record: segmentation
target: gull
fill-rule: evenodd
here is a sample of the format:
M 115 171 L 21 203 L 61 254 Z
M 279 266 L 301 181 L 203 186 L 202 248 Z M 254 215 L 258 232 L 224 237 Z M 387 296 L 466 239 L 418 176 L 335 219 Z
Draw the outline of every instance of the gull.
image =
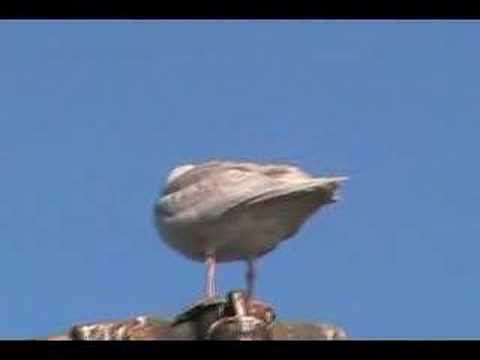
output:
M 338 198 L 336 191 L 340 183 L 348 178 L 336 176 L 315 177 L 296 166 L 288 164 L 261 163 L 244 161 L 222 161 L 212 160 L 201 163 L 181 165 L 175 168 L 168 174 L 165 187 L 154 205 L 154 222 L 159 235 L 170 247 L 187 258 L 205 264 L 206 268 L 205 294 L 208 299 L 216 296 L 215 275 L 216 264 L 237 261 L 246 261 L 247 265 L 246 277 L 247 293 L 249 297 L 253 295 L 256 272 L 255 261 L 275 249 L 281 242 L 294 236 L 308 219 L 322 207 L 337 202 Z

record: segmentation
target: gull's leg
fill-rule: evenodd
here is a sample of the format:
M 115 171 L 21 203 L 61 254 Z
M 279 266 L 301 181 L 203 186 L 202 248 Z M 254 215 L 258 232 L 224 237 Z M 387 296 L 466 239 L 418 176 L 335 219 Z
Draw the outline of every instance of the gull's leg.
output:
M 213 255 L 207 255 L 205 263 L 207 268 L 206 285 L 206 294 L 207 298 L 215 297 L 216 295 L 215 282 L 215 271 L 216 263 L 215 256 Z
M 247 260 L 246 285 L 247 283 L 247 299 L 249 300 L 253 297 L 255 281 L 256 276 L 255 265 L 255 259 L 251 258 Z
M 274 312 L 270 315 L 266 314 L 265 313 L 266 309 L 272 309 L 270 305 L 259 300 L 254 300 L 254 288 L 257 276 L 256 265 L 256 258 L 251 258 L 247 260 L 247 265 L 246 280 L 247 284 L 246 305 L 247 312 L 249 315 L 256 314 L 258 315 L 259 308 L 263 315 L 274 316 Z

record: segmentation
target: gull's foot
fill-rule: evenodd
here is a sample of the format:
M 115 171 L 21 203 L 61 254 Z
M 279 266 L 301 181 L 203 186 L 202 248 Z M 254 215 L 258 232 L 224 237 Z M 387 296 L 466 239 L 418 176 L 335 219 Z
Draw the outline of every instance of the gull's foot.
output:
M 232 290 L 227 293 L 225 297 L 215 296 L 209 296 L 203 297 L 197 300 L 178 315 L 173 321 L 172 326 L 175 326 L 181 323 L 188 324 L 192 330 L 195 338 L 200 339 L 268 339 L 272 338 L 273 324 L 275 320 L 275 313 L 271 306 L 261 301 L 254 299 L 249 299 L 246 291 L 242 290 Z
M 244 290 L 233 290 L 228 293 L 222 316 L 209 327 L 206 338 L 208 339 L 227 340 L 231 340 L 235 339 L 240 340 L 271 339 L 273 335 L 272 330 L 273 323 L 275 320 L 275 314 L 271 306 L 263 302 L 250 298 Z
M 248 295 L 248 291 L 240 290 L 231 290 L 227 295 L 227 305 L 225 309 L 226 315 L 233 316 L 237 315 L 244 316 L 252 316 L 256 318 L 260 319 L 268 323 L 272 323 L 275 319 L 275 313 L 272 306 L 269 304 L 249 296 Z
M 248 301 L 247 310 L 248 315 L 261 319 L 267 323 L 274 323 L 276 316 L 272 306 L 265 302 L 258 300 L 250 298 Z

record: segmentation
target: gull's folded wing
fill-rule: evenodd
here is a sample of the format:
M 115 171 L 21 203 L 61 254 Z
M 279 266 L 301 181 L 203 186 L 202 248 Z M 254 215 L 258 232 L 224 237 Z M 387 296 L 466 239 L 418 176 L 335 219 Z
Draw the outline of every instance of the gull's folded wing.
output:
M 304 194 L 311 192 L 322 192 L 326 194 L 325 203 L 335 202 L 335 191 L 340 183 L 348 179 L 347 177 L 327 177 L 323 178 L 307 179 L 306 180 L 293 183 L 279 185 L 253 195 L 245 197 L 233 203 L 227 208 L 222 209 L 224 213 L 231 210 L 236 210 L 244 206 L 249 206 L 275 199 Z

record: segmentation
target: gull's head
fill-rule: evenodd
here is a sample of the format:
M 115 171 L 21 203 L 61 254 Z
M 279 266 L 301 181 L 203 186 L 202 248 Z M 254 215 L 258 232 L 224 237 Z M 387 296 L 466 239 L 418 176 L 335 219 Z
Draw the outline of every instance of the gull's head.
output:
M 169 174 L 166 181 L 167 185 L 171 183 L 173 181 L 178 177 L 188 171 L 194 168 L 194 165 L 190 164 L 186 164 L 184 165 L 178 166 L 173 169 Z

